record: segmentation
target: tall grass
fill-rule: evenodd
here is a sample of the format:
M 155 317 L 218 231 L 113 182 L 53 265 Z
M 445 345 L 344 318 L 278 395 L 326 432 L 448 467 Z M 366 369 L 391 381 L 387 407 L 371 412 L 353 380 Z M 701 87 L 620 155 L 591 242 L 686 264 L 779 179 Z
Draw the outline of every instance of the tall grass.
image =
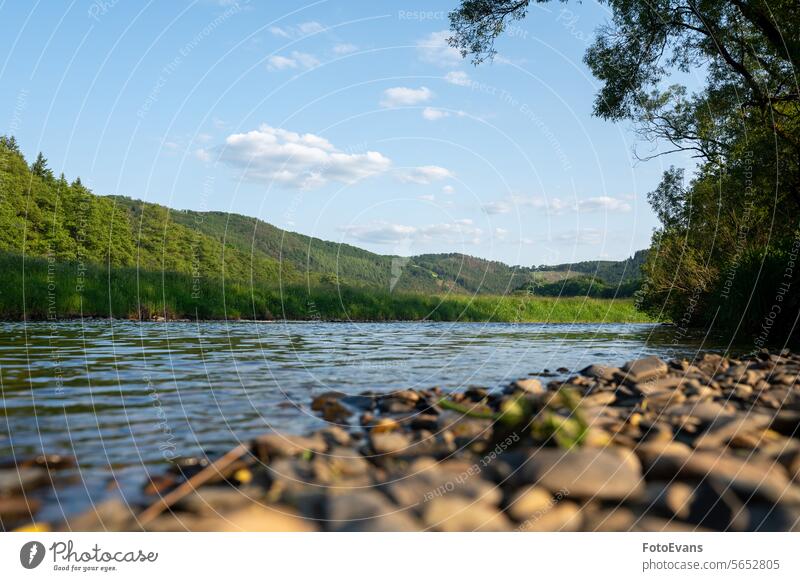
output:
M 366 287 L 346 287 L 333 284 L 308 287 L 298 285 L 282 286 L 273 281 L 251 282 L 194 279 L 189 275 L 170 272 L 139 271 L 131 268 L 105 268 L 99 265 L 49 261 L 5 254 L 0 256 L 0 316 L 4 319 L 56 319 L 80 317 L 224 319 L 369 320 L 379 321 L 394 320 L 531 322 L 647 322 L 649 317 L 635 309 L 631 300 L 611 300 L 576 297 L 565 298 L 520 296 L 395 294 Z

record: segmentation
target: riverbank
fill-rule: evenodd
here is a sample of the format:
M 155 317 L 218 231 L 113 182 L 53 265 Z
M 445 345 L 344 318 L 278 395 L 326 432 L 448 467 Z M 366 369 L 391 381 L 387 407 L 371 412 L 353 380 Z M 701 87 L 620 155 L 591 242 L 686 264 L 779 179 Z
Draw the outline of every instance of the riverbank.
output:
M 787 352 L 738 360 L 711 354 L 666 362 L 651 356 L 617 368 L 594 364 L 564 379 L 548 380 L 547 372 L 521 379 L 499 391 L 475 387 L 450 395 L 439 388 L 353 395 L 331 392 L 316 396 L 309 407 L 331 424 L 306 436 L 267 433 L 211 460 L 200 458 L 174 464 L 168 473 L 155 476 L 145 485 L 146 502 L 130 507 L 118 498 L 102 502 L 93 510 L 62 523 L 39 523 L 42 528 L 81 530 L 279 530 L 377 531 L 440 530 L 446 531 L 659 530 L 796 530 L 800 521 L 800 393 L 800 355 Z M 22 504 L 20 490 L 48 481 L 47 458 L 27 465 L 23 478 L 3 470 L 3 507 Z
M 23 260 L 17 255 L 1 255 L 0 266 L 5 275 L 0 279 L 0 319 L 9 321 L 30 320 L 61 320 L 103 317 L 139 320 L 165 320 L 188 319 L 195 321 L 231 320 L 392 321 L 607 323 L 653 322 L 652 318 L 636 309 L 632 298 L 598 299 L 583 297 L 544 297 L 510 292 L 506 295 L 462 294 L 455 293 L 425 294 L 396 293 L 373 288 L 330 283 L 306 285 L 295 282 L 220 280 L 172 272 L 156 272 L 125 268 L 105 268 L 92 264 L 80 265 L 36 259 Z

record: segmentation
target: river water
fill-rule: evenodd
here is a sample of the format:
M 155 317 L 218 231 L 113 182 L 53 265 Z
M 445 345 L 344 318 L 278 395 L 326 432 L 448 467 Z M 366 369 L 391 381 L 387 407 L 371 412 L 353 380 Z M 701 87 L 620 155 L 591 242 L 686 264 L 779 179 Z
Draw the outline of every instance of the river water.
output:
M 270 429 L 301 433 L 323 424 L 308 408 L 312 396 L 330 390 L 352 393 L 438 386 L 450 391 L 473 386 L 500 387 L 521 376 L 559 368 L 577 370 L 595 361 L 616 365 L 644 355 L 691 356 L 700 349 L 722 351 L 726 345 L 703 339 L 688 339 L 669 327 L 646 324 L 353 323 L 174 322 L 157 323 L 100 320 L 50 323 L 1 323 L 0 328 L 0 372 L 3 419 L 0 423 L 0 459 L 6 466 L 42 453 L 75 456 L 77 466 L 60 474 L 65 483 L 48 492 L 40 518 L 56 518 L 104 497 L 111 485 L 132 497 L 149 474 L 161 472 L 175 459 L 223 453 L 241 441 Z

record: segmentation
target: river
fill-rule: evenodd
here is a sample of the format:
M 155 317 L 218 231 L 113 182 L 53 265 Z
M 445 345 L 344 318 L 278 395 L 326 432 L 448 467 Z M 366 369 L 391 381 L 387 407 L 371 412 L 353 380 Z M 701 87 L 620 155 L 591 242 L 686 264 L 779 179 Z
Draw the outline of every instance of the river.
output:
M 74 456 L 77 466 L 59 473 L 63 483 L 46 493 L 40 518 L 57 518 L 107 496 L 111 484 L 133 500 L 148 474 L 156 474 L 176 460 L 223 453 L 241 441 L 270 429 L 301 433 L 323 424 L 308 408 L 312 396 L 332 389 L 348 393 L 438 386 L 451 391 L 473 386 L 496 388 L 532 373 L 561 368 L 576 370 L 596 361 L 617 365 L 642 355 L 690 356 L 700 349 L 722 351 L 726 345 L 680 336 L 673 327 L 645 324 L 328 323 L 194 322 L 143 323 L 109 320 L 2 324 L 0 336 L 0 373 L 4 422 L 0 436 L 0 461 L 7 465 L 44 453 Z

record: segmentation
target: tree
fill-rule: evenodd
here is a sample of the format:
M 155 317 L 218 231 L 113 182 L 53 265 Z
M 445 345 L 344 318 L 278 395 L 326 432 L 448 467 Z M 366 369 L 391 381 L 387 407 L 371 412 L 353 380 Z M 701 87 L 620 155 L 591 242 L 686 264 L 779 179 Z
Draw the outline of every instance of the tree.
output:
M 31 166 L 31 173 L 35 175 L 44 179 L 52 180 L 54 178 L 52 170 L 48 167 L 46 159 L 41 152 L 39 152 L 36 159 Z
M 21 154 L 19 147 L 14 136 L 10 136 L 2 135 L 0 138 L 0 145 L 13 152 L 19 154 Z
M 764 302 L 751 300 L 756 292 L 774 298 L 776 290 L 753 279 L 780 280 L 780 273 L 765 273 L 764 268 L 778 268 L 794 255 L 792 248 L 797 235 L 796 217 L 800 211 L 800 88 L 796 77 L 800 63 L 800 11 L 797 0 L 601 0 L 612 9 L 612 22 L 600 28 L 584 59 L 601 84 L 594 103 L 594 114 L 609 121 L 632 120 L 644 141 L 668 145 L 657 156 L 679 151 L 692 152 L 699 162 L 698 171 L 686 184 L 683 170 L 672 168 L 665 172 L 661 183 L 648 197 L 663 227 L 653 237 L 653 247 L 643 268 L 648 278 L 642 292 L 643 304 L 653 312 L 679 319 L 691 309 L 694 325 L 724 319 L 717 316 L 722 307 L 736 316 L 725 323 L 737 328 L 744 319 L 752 329 L 763 316 Z M 465 0 L 450 15 L 452 34 L 449 43 L 478 64 L 495 56 L 494 42 L 511 22 L 525 17 L 532 1 L 543 3 L 548 0 Z M 705 86 L 693 93 L 680 84 L 669 84 L 673 72 L 706 71 Z M 793 313 L 782 317 L 790 328 Z M 734 295 L 742 302 L 732 305 Z M 792 308 L 800 309 L 800 298 Z

